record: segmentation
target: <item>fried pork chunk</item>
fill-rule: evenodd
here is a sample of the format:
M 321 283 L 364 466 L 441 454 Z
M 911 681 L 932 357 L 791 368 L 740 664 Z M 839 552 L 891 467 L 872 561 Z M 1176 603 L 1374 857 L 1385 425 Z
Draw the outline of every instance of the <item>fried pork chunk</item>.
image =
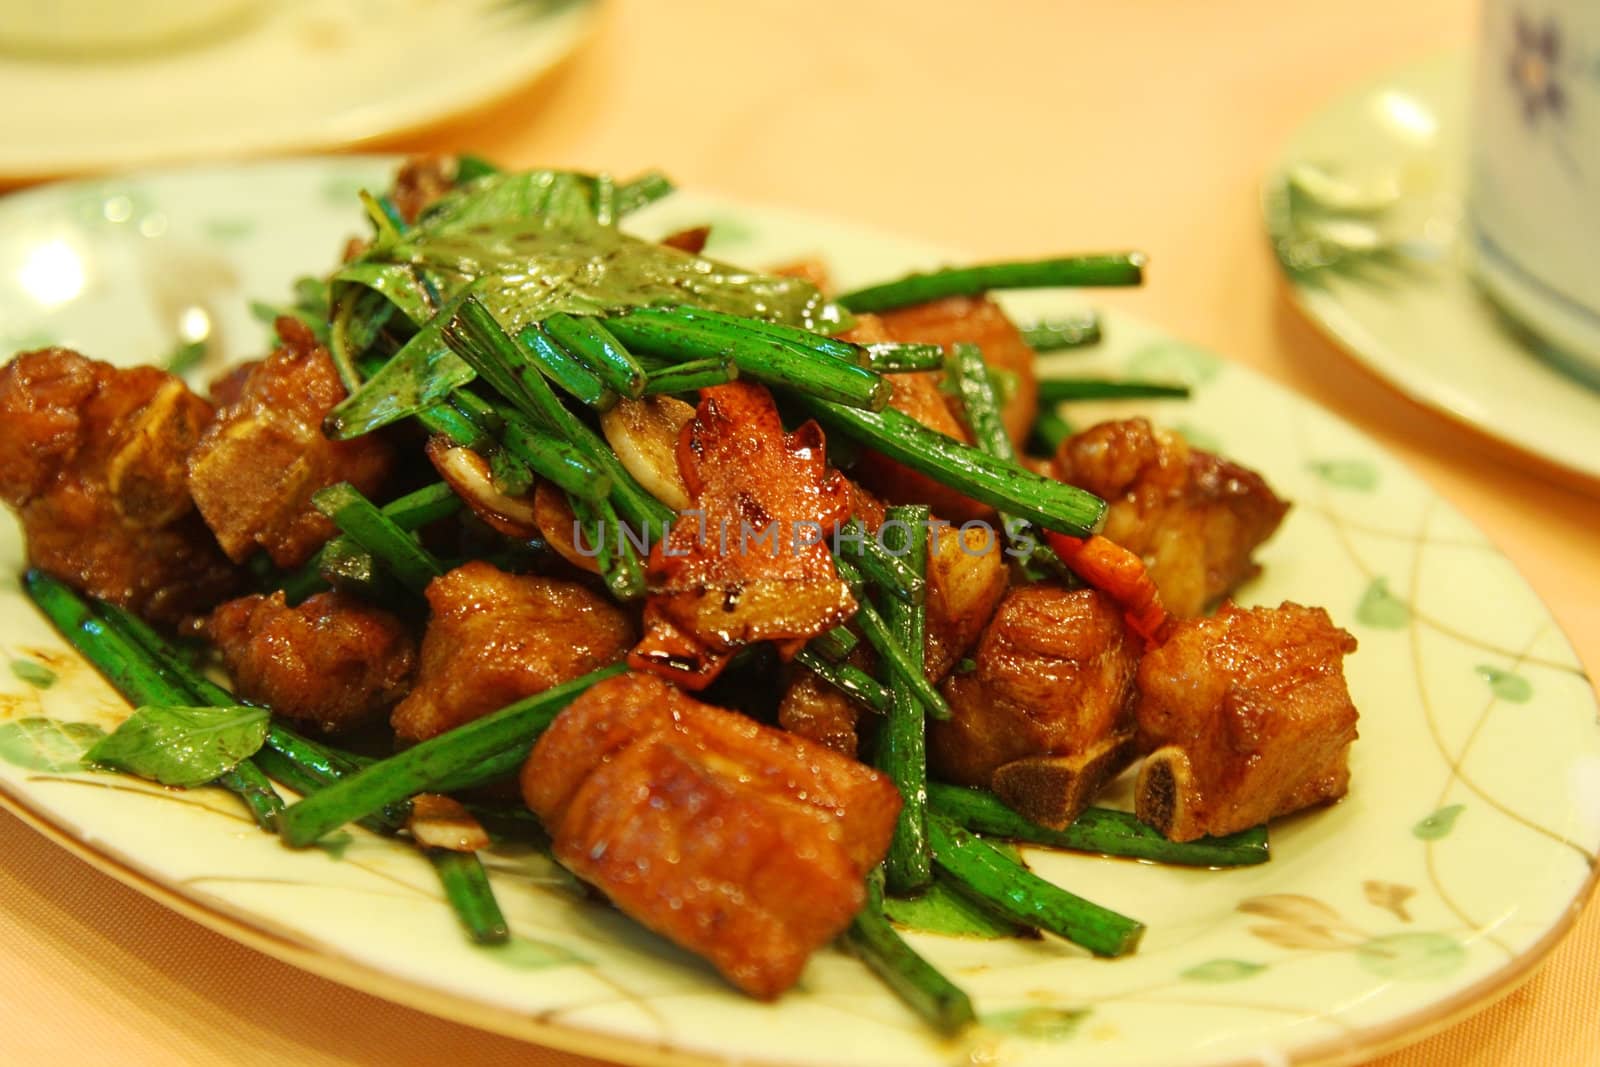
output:
M 1020 446 L 1033 420 L 1037 401 L 1035 354 L 999 306 L 987 298 L 953 297 L 879 314 L 858 316 L 856 326 L 843 337 L 860 343 L 893 342 L 947 345 L 962 342 L 978 344 L 991 368 L 1002 373 L 1003 390 L 1001 414 L 1009 435 Z M 994 510 L 876 452 L 866 452 L 856 470 L 864 485 L 894 503 L 926 503 L 938 514 L 958 523 L 972 519 L 994 519 Z M 972 435 L 964 424 L 959 400 L 941 389 L 942 371 L 893 374 L 892 406 L 927 427 L 969 444 Z
M 1145 419 L 1136 419 L 1098 424 L 1063 441 L 1055 459 L 1056 477 L 1100 496 L 1110 505 L 1103 535 L 1142 557 L 1168 611 L 1179 618 L 1192 617 L 1259 571 L 1251 553 L 1275 532 L 1290 505 L 1276 496 L 1259 474 L 1208 452 L 1190 448 L 1179 434 L 1155 431 Z
M 371 722 L 405 693 L 416 661 L 415 642 L 401 621 L 389 613 L 337 592 L 316 594 L 291 609 L 281 590 L 269 596 L 251 595 L 225 603 L 212 614 L 207 628 L 240 697 L 269 706 L 279 715 L 330 734 L 356 728 Z
M 852 513 L 850 484 L 827 464 L 823 431 L 812 421 L 786 432 L 771 394 L 762 386 L 738 380 L 703 390 L 695 415 L 684 424 L 677 445 L 677 464 L 693 506 L 652 549 L 647 570 L 650 586 L 645 638 L 629 659 L 636 669 L 653 671 L 696 690 L 710 683 L 734 651 L 746 644 L 772 640 L 788 650 L 849 618 L 857 608 L 849 587 L 836 573 L 825 538 Z
M 184 478 L 184 462 L 212 415 L 212 408 L 179 380 L 153 367 L 119 369 L 66 349 L 52 348 L 18 355 L 0 370 L 0 495 L 20 516 L 30 563 L 89 594 L 109 600 L 157 621 L 175 622 L 192 613 L 206 611 L 232 588 L 236 576 L 195 511 Z
M 733 985 L 756 997 L 771 999 L 796 982 L 810 954 L 840 933 L 865 902 L 864 876 L 886 853 L 900 805 L 899 793 L 886 777 L 833 751 L 696 700 L 654 676 L 634 673 L 607 680 L 585 692 L 559 716 L 535 746 L 522 773 L 523 796 L 551 832 L 556 859 L 605 893 L 622 911 L 689 950 L 706 957 Z
M 421 647 L 420 665 L 414 689 L 392 712 L 391 723 L 399 737 L 413 741 L 432 737 L 525 697 L 531 696 L 622 658 L 636 636 L 630 617 L 607 599 L 578 584 L 543 577 L 511 575 L 483 561 L 471 561 L 430 583 L 425 593 L 432 613 Z
M 1214 617 L 1179 622 L 1164 645 L 1145 654 L 1138 673 L 1138 715 L 1140 747 L 1149 753 L 1137 782 L 1137 816 L 1177 842 L 1245 830 L 1271 818 L 1344 795 L 1348 784 L 1348 748 L 1357 735 L 1357 716 L 1343 676 L 1342 659 L 1357 648 L 1354 637 L 1333 624 L 1325 611 L 1286 602 L 1276 609 L 1223 606 Z
M 1012 442 L 1020 451 L 1036 415 L 1038 391 L 1034 352 L 1005 312 L 991 298 L 958 296 L 880 313 L 879 317 L 889 340 L 905 343 L 929 343 L 947 347 L 960 342 L 978 345 L 991 370 L 1000 372 L 998 384 L 1002 418 Z M 954 396 L 946 396 L 946 402 L 959 416 L 960 404 Z
M 1010 578 L 999 543 L 993 535 L 975 527 L 967 532 L 942 528 L 930 540 L 926 571 L 924 669 L 930 681 L 939 682 L 974 645 L 1006 592 Z M 858 744 L 856 726 L 862 706 L 811 672 L 797 669 L 779 705 L 779 723 L 786 729 L 854 757 Z M 850 662 L 870 671 L 870 657 L 858 650 Z M 865 523 L 873 531 L 882 521 L 881 508 L 874 520 L 864 516 L 859 506 L 856 515 L 870 520 Z
M 857 756 L 859 741 L 856 728 L 862 708 L 857 702 L 810 670 L 800 668 L 795 671 L 780 701 L 778 711 L 778 724 L 791 733 L 829 748 L 852 759 Z M 857 666 L 863 666 L 866 657 L 856 654 L 851 661 Z
M 1127 631 L 1116 604 L 1094 589 L 1070 590 L 1042 583 L 1014 588 L 1004 598 L 977 647 L 975 671 L 950 676 L 943 687 L 953 713 L 949 721 L 928 723 L 929 761 L 938 775 L 956 783 L 990 788 L 1006 803 L 1037 822 L 1058 828 L 1073 820 L 1099 789 L 1131 759 L 1135 729 L 1133 710 L 1139 641 Z
M 221 409 L 189 458 L 188 485 L 201 514 L 230 558 L 241 563 L 259 548 L 265 550 L 279 568 L 301 565 L 334 531 L 332 523 L 313 508 L 310 497 L 318 490 L 345 480 L 369 495 L 380 488 L 392 462 L 392 449 L 379 437 L 369 436 L 346 442 L 332 442 L 321 433 L 322 419 L 347 395 L 331 359 L 304 324 L 287 316 L 276 321 L 282 346 L 248 373 L 234 402 Z

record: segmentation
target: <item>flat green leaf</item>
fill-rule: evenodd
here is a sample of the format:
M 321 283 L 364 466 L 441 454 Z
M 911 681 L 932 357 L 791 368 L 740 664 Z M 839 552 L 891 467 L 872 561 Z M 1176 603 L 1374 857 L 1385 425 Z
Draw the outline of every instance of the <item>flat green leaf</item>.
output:
M 578 964 L 587 964 L 589 960 L 559 945 L 521 936 L 513 936 L 510 940 L 498 945 L 478 946 L 478 951 L 494 961 L 514 970 L 529 971 Z
M 1457 820 L 1466 807 L 1461 804 L 1454 804 L 1439 809 L 1413 825 L 1412 831 L 1415 836 L 1424 840 L 1440 840 L 1451 833 Z
M 1487 665 L 1478 665 L 1475 671 L 1486 680 L 1492 692 L 1500 699 L 1513 703 L 1527 703 L 1533 695 L 1533 686 L 1524 676 Z
M 891 896 L 884 899 L 884 914 L 894 923 L 907 929 L 950 936 L 992 939 L 1016 937 L 1025 929 L 991 914 L 941 883 L 936 883 L 915 897 L 900 898 Z
M 10 661 L 10 670 L 15 677 L 33 687 L 42 690 L 50 688 L 57 680 L 56 673 L 33 659 L 19 658 Z
M 1435 932 L 1408 932 L 1375 938 L 1355 948 L 1356 958 L 1365 969 L 1382 977 L 1405 980 L 1436 980 L 1454 973 L 1466 962 L 1467 950 L 1457 939 L 1449 935 Z
M 1315 461 L 1308 464 L 1309 468 L 1327 483 L 1335 487 L 1365 492 L 1371 492 L 1377 488 L 1380 480 L 1377 465 L 1369 460 L 1343 459 Z
M 1267 968 L 1265 964 L 1235 959 L 1219 958 L 1197 965 L 1180 972 L 1180 977 L 1192 981 L 1211 983 L 1231 982 L 1246 979 Z
M 82 759 L 87 749 L 105 735 L 101 728 L 90 723 L 65 722 L 39 717 L 31 717 L 0 723 L 0 759 L 25 769 L 50 773 L 66 773 L 83 769 Z
M 380 293 L 422 330 L 391 362 L 336 409 L 333 416 L 342 436 L 356 436 L 415 412 L 415 404 L 433 402 L 471 378 L 463 363 L 441 344 L 437 332 L 451 304 L 472 289 L 510 337 L 556 313 L 602 316 L 642 306 L 691 305 L 808 328 L 826 321 L 835 310 L 808 281 L 753 272 L 637 238 L 594 220 L 593 179 L 581 175 L 541 172 L 487 175 L 441 201 L 405 234 L 378 243 L 335 275 L 335 303 L 342 307 L 353 285 Z M 359 355 L 365 344 L 352 330 L 350 355 Z
M 171 707 L 147 706 L 138 708 L 122 725 L 91 748 L 86 757 L 90 762 L 119 769 L 164 785 L 188 787 L 208 783 L 258 751 L 265 739 L 270 717 L 265 709 L 244 706 L 216 707 Z
M 980 1020 L 988 1028 L 1032 1040 L 1051 1042 L 1071 1038 L 1077 1031 L 1082 1021 L 1089 1013 L 1089 1009 L 1063 1009 L 1039 1006 L 984 1014 Z
M 1357 621 L 1367 626 L 1382 629 L 1403 629 L 1410 624 L 1411 612 L 1408 604 L 1391 593 L 1386 578 L 1380 576 L 1372 579 L 1357 605 L 1355 615 Z

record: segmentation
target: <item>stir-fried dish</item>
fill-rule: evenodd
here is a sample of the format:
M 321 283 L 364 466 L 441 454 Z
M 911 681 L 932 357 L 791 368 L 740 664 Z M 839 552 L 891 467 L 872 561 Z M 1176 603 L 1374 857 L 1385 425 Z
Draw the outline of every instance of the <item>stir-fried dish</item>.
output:
M 508 933 L 476 852 L 505 836 L 536 842 L 619 910 L 707 960 L 744 993 L 773 999 L 796 982 L 812 952 L 840 940 L 935 1026 L 954 1032 L 974 1018 L 966 996 L 899 938 L 897 901 L 959 899 L 1006 930 L 1051 932 L 1104 957 L 1136 951 L 1142 924 L 1037 877 L 1006 840 L 1206 867 L 1265 861 L 1267 820 L 1343 796 L 1357 717 L 1341 669 L 1356 642 L 1316 606 L 1238 607 L 1230 601 L 1290 508 L 1257 473 L 1138 418 L 1072 428 L 1065 402 L 1081 396 L 1174 394 L 1170 385 L 1037 377 L 1036 351 L 1094 341 L 1092 322 L 1014 323 L 988 293 L 995 288 L 1137 284 L 1138 255 L 1082 256 L 939 271 L 839 294 L 819 261 L 755 270 L 704 258 L 705 227 L 646 242 L 618 224 L 671 185 L 549 171 L 510 174 L 468 157 L 411 162 L 385 196 L 363 196 L 373 231 L 275 318 L 276 347 L 197 392 L 161 368 L 121 369 L 60 347 L 18 354 L 0 370 L 0 490 L 27 536 L 29 594 L 138 709 L 86 762 L 176 786 L 229 788 L 289 847 L 304 847 L 350 823 L 415 845 L 430 859 L 469 936 L 490 944 Z M 1092 806 L 1124 772 L 1134 780 L 1133 813 Z

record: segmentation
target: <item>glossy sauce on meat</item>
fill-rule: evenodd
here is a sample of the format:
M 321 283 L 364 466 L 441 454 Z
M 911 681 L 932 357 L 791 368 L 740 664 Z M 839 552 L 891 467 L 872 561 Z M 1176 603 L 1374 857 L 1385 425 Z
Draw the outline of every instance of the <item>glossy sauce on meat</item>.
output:
M 406 692 L 416 661 L 416 644 L 402 622 L 389 613 L 337 592 L 315 594 L 291 609 L 280 590 L 269 596 L 253 595 L 228 602 L 217 609 L 209 619 L 208 634 L 220 652 L 237 694 L 250 702 L 269 705 L 277 715 L 328 733 L 358 728 L 382 714 Z
M 1348 784 L 1348 747 L 1356 737 L 1357 716 L 1343 676 L 1342 658 L 1356 649 L 1356 639 L 1332 623 L 1325 610 L 1286 603 L 1275 609 L 1223 606 L 1214 617 L 1179 622 L 1164 645 L 1146 654 L 1138 673 L 1140 747 L 1150 753 L 1141 771 L 1137 788 L 1138 815 L 1176 841 L 1233 833 L 1310 805 L 1343 796 Z
M 208 609 L 234 586 L 236 576 L 195 511 L 184 478 L 185 462 L 212 416 L 212 408 L 175 377 L 151 367 L 119 369 L 59 347 L 18 355 L 0 370 L 0 494 L 21 518 L 30 563 L 78 588 L 160 621 L 171 622 Z
M 648 565 L 650 612 L 715 656 L 757 641 L 797 642 L 827 630 L 854 614 L 855 603 L 848 586 L 835 572 L 826 539 L 851 513 L 852 498 L 847 481 L 827 467 L 822 430 L 813 421 L 785 433 L 770 394 L 762 386 L 740 381 L 703 390 L 695 416 L 684 425 L 677 454 L 680 472 L 694 505 L 652 549 Z M 631 660 L 639 670 L 654 670 L 696 687 L 711 680 L 664 653 L 667 644 L 653 631 Z
M 1056 477 L 1105 498 L 1109 507 L 1102 535 L 1142 557 L 1169 613 L 1190 618 L 1258 572 L 1251 553 L 1274 533 L 1290 505 L 1276 496 L 1258 473 L 1207 452 L 1192 448 L 1176 433 L 1156 432 L 1144 418 L 1098 424 L 1063 441 L 1056 456 Z
M 549 578 L 508 574 L 483 561 L 472 561 L 431 582 L 425 592 L 432 612 L 423 640 L 416 686 L 394 710 L 390 721 L 400 738 L 422 740 L 621 659 L 635 638 L 635 629 L 627 614 L 607 599 L 579 584 Z
M 521 775 L 524 798 L 552 834 L 555 858 L 641 923 L 707 959 L 732 983 L 753 996 L 771 999 L 796 982 L 810 954 L 839 934 L 865 902 L 864 876 L 886 853 L 900 805 L 899 792 L 883 775 L 820 746 L 705 703 L 650 675 L 632 674 L 604 681 L 578 697 L 537 742 Z
M 322 420 L 346 395 L 329 355 L 300 321 L 285 316 L 276 323 L 283 345 L 247 374 L 236 401 L 221 410 L 189 458 L 188 483 L 202 515 L 231 559 L 242 563 L 259 548 L 265 550 L 279 568 L 302 565 L 334 531 L 332 523 L 311 506 L 314 492 L 345 480 L 369 496 L 380 488 L 392 462 L 392 451 L 380 436 L 371 435 L 347 442 L 333 442 L 322 435 Z
M 952 675 L 943 686 L 953 712 L 950 721 L 928 723 L 929 759 L 938 776 L 959 784 L 991 788 L 1008 804 L 1044 825 L 1061 826 L 1070 821 L 1132 756 L 1134 683 L 1140 649 L 1111 599 L 1093 589 L 1070 590 L 1042 583 L 1013 588 L 1001 603 L 977 648 L 975 671 Z

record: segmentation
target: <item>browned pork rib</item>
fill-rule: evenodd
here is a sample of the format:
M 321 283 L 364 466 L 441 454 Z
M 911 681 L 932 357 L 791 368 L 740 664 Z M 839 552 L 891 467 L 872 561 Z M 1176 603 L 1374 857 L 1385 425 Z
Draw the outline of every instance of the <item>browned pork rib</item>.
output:
M 269 596 L 251 595 L 222 604 L 211 616 L 208 630 L 240 697 L 268 705 L 279 715 L 330 734 L 364 726 L 395 703 L 406 691 L 416 660 L 416 644 L 399 618 L 338 592 L 315 594 L 296 607 L 288 608 L 282 590 Z
M 953 297 L 879 314 L 858 316 L 856 326 L 843 337 L 864 344 L 887 341 L 944 345 L 965 342 L 979 345 L 989 366 L 1001 373 L 1004 393 L 1000 410 L 1009 435 L 1020 446 L 1034 418 L 1037 401 L 1035 354 L 999 306 L 987 298 Z M 926 503 L 936 513 L 958 523 L 971 519 L 994 519 L 994 510 L 878 453 L 865 451 L 855 471 L 863 484 L 893 503 Z M 890 405 L 931 429 L 969 444 L 972 440 L 958 398 L 941 389 L 943 371 L 893 374 L 894 390 Z
M 212 415 L 212 408 L 176 378 L 150 366 L 123 370 L 60 347 L 20 354 L 0 369 L 0 495 L 20 516 L 31 563 L 83 591 L 121 605 L 157 621 L 172 622 L 210 608 L 234 586 L 236 576 L 196 513 L 184 480 L 184 463 Z
M 1073 820 L 1099 789 L 1132 758 L 1134 681 L 1139 655 L 1139 641 L 1128 632 L 1116 605 L 1100 591 L 1037 584 L 1013 589 L 1006 595 L 978 646 L 975 671 L 950 676 L 943 688 L 953 710 L 950 721 L 929 723 L 929 764 L 940 777 L 961 784 L 991 788 L 1008 804 L 1041 824 L 1059 827 Z
M 432 612 L 422 643 L 416 686 L 394 710 L 390 720 L 399 738 L 421 741 L 622 658 L 636 636 L 633 625 L 621 608 L 579 584 L 541 577 L 508 574 L 483 561 L 471 561 L 430 583 L 425 593 Z
M 774 641 L 789 649 L 849 618 L 857 608 L 848 586 L 836 574 L 825 538 L 851 514 L 852 498 L 848 482 L 827 466 L 822 429 L 810 421 L 786 433 L 770 393 L 760 385 L 739 381 L 703 390 L 697 412 L 683 427 L 677 452 L 678 467 L 694 505 L 652 549 L 648 567 L 650 592 L 646 639 L 629 659 L 637 669 L 654 671 L 696 689 L 715 678 L 723 655 L 751 642 Z M 703 646 L 703 653 L 685 655 L 685 641 Z
M 785 730 L 852 758 L 857 755 L 859 741 L 856 728 L 862 708 L 856 701 L 808 669 L 797 668 L 779 703 L 778 722 Z M 859 653 L 851 658 L 854 665 L 863 666 L 867 658 Z
M 459 167 L 458 158 L 447 155 L 428 155 L 409 158 L 399 169 L 389 196 L 405 223 L 414 223 L 425 209 L 451 191 L 454 187 Z
M 346 442 L 332 442 L 321 434 L 322 420 L 346 395 L 330 357 L 304 324 L 294 318 L 280 317 L 275 325 L 283 345 L 248 373 L 235 402 L 221 409 L 189 458 L 188 483 L 198 509 L 231 559 L 241 563 L 261 547 L 279 568 L 301 565 L 334 531 L 332 523 L 313 508 L 310 497 L 319 489 L 346 480 L 368 495 L 379 489 L 389 469 L 393 452 L 379 436 L 369 436 Z
M 1150 752 L 1137 782 L 1137 815 L 1175 841 L 1232 833 L 1313 804 L 1343 796 L 1348 784 L 1348 748 L 1356 736 L 1357 715 L 1343 676 L 1342 658 L 1357 648 L 1355 638 L 1332 623 L 1326 611 L 1286 602 L 1276 609 L 1223 606 L 1214 617 L 1179 622 L 1164 645 L 1147 653 L 1138 671 L 1140 748 Z
M 1193 616 L 1258 572 L 1251 553 L 1274 533 L 1290 505 L 1275 494 L 1258 473 L 1187 444 L 1177 433 L 1155 431 L 1143 418 L 1098 424 L 1063 441 L 1056 456 L 1056 477 L 1103 497 L 1110 506 L 1102 534 L 1142 557 L 1169 613 L 1181 618 Z
M 773 998 L 796 982 L 810 954 L 840 933 L 864 903 L 864 876 L 886 853 L 900 805 L 898 790 L 882 775 L 821 746 L 696 700 L 653 675 L 630 674 L 602 682 L 580 696 L 537 742 L 521 776 L 524 798 L 552 834 L 555 858 L 641 923 L 707 959 L 733 984 L 755 997 Z
M 1020 451 L 1036 415 L 1038 391 L 1034 352 L 1002 308 L 990 298 L 956 296 L 880 313 L 879 318 L 890 341 L 935 344 L 947 347 L 961 342 L 978 345 L 988 366 L 998 374 L 1002 418 L 1012 442 Z M 944 396 L 953 413 L 962 418 L 960 402 L 953 394 Z

